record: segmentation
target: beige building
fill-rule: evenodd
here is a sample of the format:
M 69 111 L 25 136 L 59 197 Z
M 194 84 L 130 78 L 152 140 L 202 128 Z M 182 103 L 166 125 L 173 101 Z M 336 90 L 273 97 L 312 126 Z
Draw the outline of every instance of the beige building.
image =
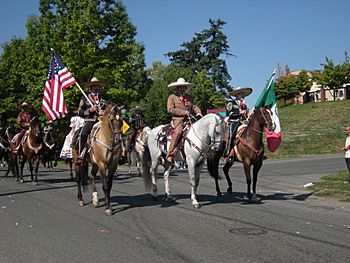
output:
M 294 98 L 294 103 L 298 105 L 299 104 L 301 104 L 311 102 L 331 101 L 338 100 L 343 100 L 350 99 L 350 84 L 345 84 L 337 89 L 321 88 L 323 87 L 315 82 L 313 82 L 309 92 L 303 92 Z M 298 70 L 295 70 L 297 71 L 292 71 L 288 74 L 295 76 L 297 75 L 302 71 Z M 307 72 L 308 76 L 312 76 L 310 72 Z

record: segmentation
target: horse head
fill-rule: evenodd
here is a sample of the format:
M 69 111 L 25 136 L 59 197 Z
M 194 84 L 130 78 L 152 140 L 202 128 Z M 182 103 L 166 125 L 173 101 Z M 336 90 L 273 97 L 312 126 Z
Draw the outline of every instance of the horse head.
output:
M 40 122 L 39 121 L 37 117 L 34 117 L 30 122 L 30 133 L 34 135 L 36 138 L 40 138 L 41 136 Z
M 256 111 L 252 114 L 255 115 L 258 121 L 261 126 L 266 128 L 270 131 L 273 131 L 275 128 L 275 124 L 272 117 L 273 113 L 270 106 L 262 106 L 255 110 Z
M 115 136 L 115 140 L 121 140 L 122 129 L 123 123 L 123 118 L 121 110 L 123 108 L 121 107 L 116 106 L 118 105 L 108 104 L 105 110 L 105 112 L 103 116 L 103 119 L 107 120 L 108 122 L 109 129 L 112 131 L 114 136 Z
M 212 113 L 206 115 L 202 118 L 193 124 L 194 128 L 197 127 L 196 131 L 201 131 L 201 133 L 207 131 L 207 134 L 210 139 L 210 146 L 212 146 L 216 149 L 218 149 L 220 144 L 224 140 L 224 136 L 226 128 L 226 124 L 224 120 L 219 115 Z M 196 136 L 201 137 L 200 132 L 198 132 Z M 201 140 L 205 138 L 202 136 L 204 138 L 200 138 Z

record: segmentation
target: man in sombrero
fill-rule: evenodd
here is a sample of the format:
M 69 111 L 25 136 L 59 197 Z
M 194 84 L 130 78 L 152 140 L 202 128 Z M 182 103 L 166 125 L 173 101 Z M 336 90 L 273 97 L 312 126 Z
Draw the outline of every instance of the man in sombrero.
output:
M 80 136 L 79 151 L 78 157 L 76 161 L 76 165 L 81 165 L 85 156 L 87 149 L 86 145 L 88 137 L 94 125 L 97 121 L 99 116 L 103 111 L 103 107 L 102 98 L 100 94 L 100 88 L 108 87 L 108 82 L 99 80 L 94 76 L 90 81 L 83 84 L 82 87 L 90 87 L 90 93 L 87 95 L 88 99 L 84 96 L 82 96 L 79 105 L 78 112 L 78 116 L 84 118 L 84 125 L 81 132 Z
M 174 128 L 174 132 L 172 136 L 170 145 L 168 153 L 166 157 L 166 161 L 172 163 L 174 162 L 174 158 L 176 154 L 176 147 L 182 134 L 184 121 L 189 117 L 189 115 L 194 113 L 198 119 L 203 116 L 199 107 L 195 105 L 193 99 L 187 94 L 184 92 L 189 88 L 195 86 L 195 84 L 186 82 L 184 78 L 180 78 L 176 81 L 168 85 L 169 88 L 174 88 L 175 92 L 168 97 L 167 104 L 167 110 L 172 116 L 172 120 Z
M 247 119 L 249 114 L 249 110 L 247 106 L 244 102 L 244 98 L 248 96 L 252 93 L 252 89 L 248 87 L 238 87 L 229 94 L 236 97 L 234 99 L 229 101 L 226 106 L 226 110 L 227 118 L 229 126 L 229 131 L 228 142 L 230 142 L 229 147 L 227 147 L 227 151 L 233 148 L 234 140 L 239 126 Z M 231 150 L 229 153 L 227 158 L 229 159 L 234 157 L 234 150 Z
M 28 103 L 25 101 L 20 105 L 21 111 L 18 115 L 17 120 L 17 121 L 20 128 L 20 132 L 16 135 L 14 137 L 12 141 L 16 146 L 16 150 L 18 150 L 24 137 L 24 136 L 29 129 L 30 125 L 30 121 L 32 120 L 32 117 L 30 113 L 30 109 L 32 106 Z

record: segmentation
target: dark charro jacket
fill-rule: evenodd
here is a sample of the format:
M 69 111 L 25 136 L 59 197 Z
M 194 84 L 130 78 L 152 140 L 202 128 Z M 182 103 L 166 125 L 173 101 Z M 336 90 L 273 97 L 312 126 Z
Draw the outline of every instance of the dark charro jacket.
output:
M 86 120 L 84 121 L 97 121 L 97 120 L 99 116 L 98 111 L 94 112 L 90 112 L 89 110 L 91 107 L 91 105 L 84 95 L 82 97 L 79 104 L 78 112 L 78 116 L 82 117 Z M 100 106 L 101 106 L 102 102 L 102 98 L 100 94 L 96 95 L 98 96 L 97 100 L 94 99 L 91 93 L 87 95 L 89 96 L 88 97 L 93 104 L 93 105 Z

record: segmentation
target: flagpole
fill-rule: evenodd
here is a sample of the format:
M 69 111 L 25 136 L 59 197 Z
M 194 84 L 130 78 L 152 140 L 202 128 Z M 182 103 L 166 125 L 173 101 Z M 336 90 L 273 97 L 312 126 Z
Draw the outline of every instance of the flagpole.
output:
M 93 104 L 86 94 L 78 83 L 77 81 L 76 83 L 75 83 L 81 92 L 87 100 L 91 106 L 95 106 Z M 52 48 L 50 48 L 52 53 L 54 53 L 54 49 Z
M 91 106 L 95 106 L 93 104 L 86 94 L 77 82 L 75 83 L 84 96 L 90 104 Z

